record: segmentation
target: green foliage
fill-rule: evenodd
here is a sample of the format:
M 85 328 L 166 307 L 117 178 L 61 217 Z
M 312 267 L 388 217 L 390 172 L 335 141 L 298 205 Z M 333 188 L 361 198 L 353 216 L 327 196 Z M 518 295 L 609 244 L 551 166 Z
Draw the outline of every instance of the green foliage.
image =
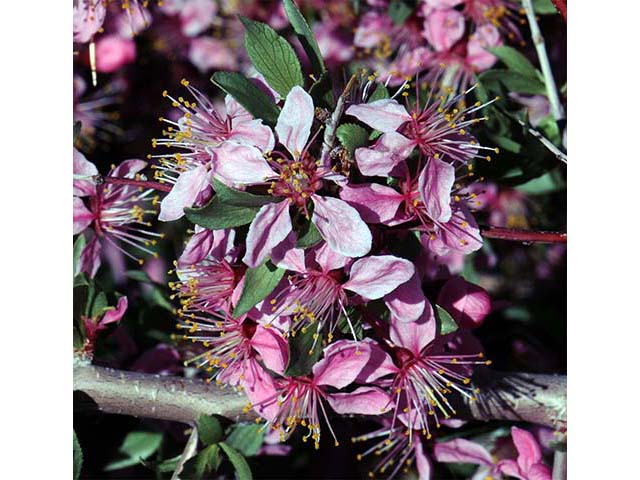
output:
M 78 480 L 79 479 L 83 462 L 83 453 L 75 432 L 74 430 L 73 435 L 73 480 Z
M 516 72 L 526 77 L 533 78 L 537 78 L 543 82 L 543 78 L 539 71 L 534 67 L 524 55 L 515 49 L 509 46 L 497 46 L 488 50 L 495 55 L 501 61 L 507 66 L 510 71 Z
M 301 229 L 298 233 L 298 238 L 297 243 L 295 247 L 305 249 L 315 245 L 320 242 L 322 238 L 319 231 L 315 225 L 312 221 L 308 221 L 303 225 Z
M 558 14 L 557 10 L 551 1 L 552 0 L 533 0 L 533 8 L 535 13 L 541 15 L 554 14 Z
M 220 448 L 218 444 L 214 444 L 206 447 L 195 456 L 189 459 L 185 464 L 181 473 L 181 477 L 195 480 L 199 480 L 205 477 L 205 475 L 216 472 L 221 462 Z
M 105 467 L 104 471 L 112 471 L 130 467 L 141 463 L 141 460 L 146 460 L 158 450 L 162 441 L 162 434 L 157 432 L 141 431 L 135 431 L 128 434 L 120 448 L 119 451 L 125 458 L 111 462 Z
M 263 443 L 266 432 L 264 425 L 250 423 L 248 424 L 237 424 L 233 426 L 225 442 L 245 456 L 255 456 Z
M 283 277 L 285 270 L 277 267 L 269 261 L 255 268 L 248 268 L 245 275 L 245 281 L 242 293 L 232 315 L 236 318 L 245 313 L 246 313 L 258 303 L 267 297 L 275 288 Z
M 319 47 L 310 27 L 293 0 L 284 0 L 284 5 L 285 11 L 293 28 L 311 63 L 313 71 L 319 78 L 327 70 Z
M 223 202 L 216 196 L 206 205 L 200 208 L 185 208 L 185 212 L 187 219 L 196 224 L 209 229 L 214 230 L 237 227 L 251 223 L 259 210 L 259 207 L 247 207 L 230 205 Z
M 73 273 L 75 277 L 79 272 L 79 265 L 80 257 L 82 252 L 86 246 L 86 239 L 84 235 L 80 234 L 74 243 L 73 248 Z
M 317 362 L 322 351 L 322 338 L 316 331 L 315 325 L 314 327 L 300 329 L 297 333 L 290 333 L 288 340 L 289 348 L 289 362 L 284 376 L 302 376 L 310 373 L 313 365 Z
M 379 83 L 378 82 L 375 89 L 367 101 L 367 103 L 371 103 L 375 101 L 383 99 L 387 99 L 390 97 L 389 93 L 387 89 L 383 84 Z
M 220 442 L 223 437 L 223 429 L 219 421 L 215 416 L 203 415 L 199 417 L 197 424 L 198 430 L 198 435 L 201 442 L 206 445 L 212 445 Z
M 538 77 L 529 76 L 513 70 L 493 69 L 484 72 L 478 76 L 479 82 L 486 84 L 498 82 L 504 85 L 508 91 L 525 94 L 531 94 L 546 95 L 546 88 L 543 81 Z
M 356 149 L 367 145 L 369 134 L 366 129 L 356 124 L 345 123 L 339 126 L 336 131 L 336 135 L 339 140 L 345 149 L 352 155 Z
M 245 47 L 248 55 L 257 71 L 263 75 L 269 85 L 284 98 L 295 85 L 303 86 L 304 79 L 299 61 L 291 45 L 268 25 L 240 16 L 240 19 L 245 27 Z
M 402 25 L 406 20 L 413 12 L 413 7 L 406 2 L 401 0 L 392 0 L 389 5 L 387 13 L 395 25 Z
M 233 465 L 236 472 L 236 476 L 238 480 L 252 480 L 252 476 L 251 471 L 248 464 L 243 456 L 236 450 L 225 442 L 221 442 L 219 445 L 227 456 L 227 457 Z
M 274 197 L 261 195 L 257 195 L 246 192 L 233 189 L 227 186 L 223 183 L 215 179 L 213 181 L 214 191 L 221 202 L 230 205 L 242 207 L 260 207 L 266 204 L 278 201 Z
M 446 335 L 454 332 L 458 329 L 458 325 L 449 313 L 445 309 L 438 305 L 436 305 L 435 308 L 436 317 L 438 324 L 438 330 L 441 335 Z
M 252 82 L 239 73 L 233 72 L 216 72 L 211 76 L 211 81 L 226 93 L 230 95 L 256 118 L 261 119 L 268 125 L 275 126 L 280 110 L 270 97 Z

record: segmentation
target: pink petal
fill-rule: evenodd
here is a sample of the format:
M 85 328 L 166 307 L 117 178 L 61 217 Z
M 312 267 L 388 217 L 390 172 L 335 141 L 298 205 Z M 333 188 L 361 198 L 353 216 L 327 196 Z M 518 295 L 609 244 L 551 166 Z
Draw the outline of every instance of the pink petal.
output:
M 116 34 L 102 35 L 96 43 L 96 71 L 104 73 L 111 73 L 115 72 L 126 65 L 135 61 L 136 55 L 136 44 L 131 38 L 124 38 Z
M 314 383 L 317 385 L 328 385 L 339 389 L 345 387 L 353 382 L 368 362 L 370 355 L 370 346 L 369 342 L 359 342 L 347 340 L 341 340 L 329 345 L 324 351 L 324 358 L 313 366 Z
M 447 310 L 454 320 L 463 328 L 475 328 L 481 325 L 486 317 L 491 311 L 491 300 L 488 294 L 485 290 L 478 286 L 468 282 L 459 276 L 455 276 L 448 280 L 441 290 L 438 297 L 438 304 Z
M 275 328 L 268 328 L 258 325 L 254 334 L 250 341 L 251 346 L 260 354 L 262 360 L 267 368 L 279 374 L 283 374 L 288 363 L 289 358 L 287 341 L 283 338 Z
M 314 108 L 313 101 L 310 95 L 299 86 L 294 86 L 287 95 L 284 105 L 278 119 L 275 129 L 279 140 L 296 159 L 304 149 L 309 138 L 310 132 L 314 117 Z
M 213 245 L 213 231 L 206 229 L 202 229 L 194 234 L 188 241 L 182 254 L 178 260 L 178 266 L 182 268 L 198 263 L 208 255 Z
M 436 443 L 433 451 L 434 457 L 438 462 L 453 463 L 470 463 L 478 465 L 493 466 L 493 460 L 490 453 L 480 444 L 461 438 L 446 442 Z
M 326 395 L 327 400 L 335 412 L 339 414 L 378 415 L 387 412 L 392 408 L 393 404 L 388 394 L 381 389 L 376 387 L 360 387 L 349 393 L 337 393 Z
M 427 212 L 430 218 L 436 222 L 442 223 L 446 222 L 451 218 L 452 212 L 450 204 L 451 202 L 451 192 L 455 179 L 455 169 L 452 165 L 437 158 L 430 158 L 426 167 L 419 176 L 419 190 Z
M 93 163 L 89 162 L 83 154 L 74 148 L 73 151 L 73 174 L 81 176 L 93 176 L 98 174 L 97 168 Z M 95 184 L 91 179 L 83 180 L 85 179 L 73 179 L 73 196 L 82 196 L 95 195 L 96 191 Z
M 282 202 L 267 204 L 261 207 L 249 228 L 246 243 L 247 247 L 243 262 L 251 268 L 255 268 L 264 262 L 265 259 L 271 255 L 272 250 L 286 238 L 292 230 L 291 220 L 289 212 L 289 202 L 286 200 Z
M 213 69 L 218 70 L 234 71 L 238 70 L 238 61 L 229 45 L 223 40 L 206 36 L 202 36 L 190 40 L 188 56 L 190 62 L 203 73 Z
M 527 480 L 552 480 L 552 473 L 550 468 L 546 465 L 541 463 L 537 463 L 531 467 L 527 473 Z
M 80 256 L 79 263 L 79 271 L 85 273 L 91 277 L 95 277 L 96 274 L 101 263 L 100 257 L 101 249 L 101 245 L 96 235 L 85 247 Z
M 353 116 L 374 129 L 384 133 L 394 132 L 401 126 L 412 119 L 406 109 L 394 99 L 381 99 L 370 103 L 366 103 L 350 106 L 345 113 Z
M 482 238 L 480 235 L 480 231 L 475 220 L 470 212 L 463 208 L 458 209 L 460 210 L 455 211 L 447 223 L 442 225 L 439 234 L 441 240 L 444 245 L 449 248 L 465 254 L 478 250 L 482 247 Z
M 371 300 L 380 298 L 396 289 L 399 285 L 406 282 L 413 276 L 415 269 L 413 265 L 410 261 L 390 255 L 384 255 L 380 256 L 372 256 L 364 258 L 358 260 L 352 265 L 349 279 L 343 286 L 343 288 L 356 292 L 365 298 Z
M 335 198 L 313 195 L 312 199 L 315 205 L 312 220 L 321 235 L 335 252 L 348 257 L 359 257 L 368 253 L 371 249 L 372 237 L 369 228 L 362 220 L 356 210 L 345 202 Z
M 362 16 L 356 29 L 353 42 L 355 46 L 362 48 L 376 48 L 384 38 L 393 34 L 394 25 L 391 19 L 388 15 L 374 11 L 369 11 Z
M 236 142 L 257 147 L 261 152 L 268 152 L 273 150 L 275 142 L 274 136 L 270 128 L 262 123 L 262 120 L 238 121 L 232 120 L 232 130 L 228 139 Z
M 315 252 L 315 260 L 322 269 L 323 273 L 327 273 L 333 270 L 343 268 L 350 259 L 332 250 L 327 243 L 323 243 Z
M 432 476 L 432 465 L 430 460 L 428 456 L 424 453 L 424 449 L 421 441 L 417 440 L 414 445 L 413 449 L 414 448 L 416 460 L 416 467 L 419 475 L 418 480 L 431 480 Z
M 498 467 L 500 472 L 509 476 L 517 478 L 521 480 L 526 480 L 528 479 L 524 476 L 517 463 L 513 460 L 507 459 L 509 460 L 502 460 L 498 463 Z
M 407 158 L 413 149 L 414 145 L 413 141 L 396 132 L 383 133 L 372 148 L 358 148 L 355 152 L 356 161 L 360 170 L 364 175 L 371 176 L 386 176 L 401 162 Z
M 129 159 L 123 161 L 117 166 L 109 172 L 109 176 L 115 177 L 119 177 L 134 178 L 136 174 L 143 170 L 147 166 L 147 162 L 139 159 Z
M 160 207 L 160 213 L 158 217 L 159 221 L 171 221 L 176 220 L 184 216 L 184 207 L 191 207 L 194 203 L 198 195 L 208 184 L 208 176 L 205 166 L 199 166 L 194 169 L 182 173 L 170 192 L 162 201 Z
M 406 348 L 416 355 L 420 355 L 421 351 L 435 339 L 436 333 L 436 320 L 430 303 L 426 301 L 424 314 L 418 320 L 411 322 L 403 322 L 391 316 L 390 323 L 390 339 L 395 345 Z
M 467 45 L 467 56 L 466 60 L 468 64 L 472 66 L 476 71 L 480 72 L 491 68 L 497 60 L 495 56 L 486 49 L 496 47 L 503 43 L 500 33 L 496 27 L 488 22 L 483 25 L 478 27 L 474 33 L 469 37 L 469 41 Z
M 201 33 L 210 27 L 217 11 L 217 3 L 210 0 L 189 0 L 180 10 L 181 32 L 188 37 L 194 37 Z
M 123 296 L 118 299 L 117 306 L 113 309 L 107 310 L 99 323 L 102 325 L 106 325 L 112 323 L 116 323 L 120 321 L 124 315 L 128 307 L 128 300 L 126 296 Z
M 215 177 L 224 183 L 230 186 L 241 185 L 251 185 L 263 183 L 276 175 L 264 157 L 261 151 L 252 146 L 229 141 L 223 143 L 218 147 L 213 150 L 214 161 L 212 170 Z
M 465 23 L 463 14 L 453 9 L 448 9 L 444 10 L 437 10 L 431 13 L 425 18 L 423 26 L 424 26 L 423 35 L 435 50 L 439 52 L 449 50 L 464 35 Z
M 361 384 L 370 384 L 383 377 L 396 374 L 398 370 L 389 354 L 378 345 L 375 341 L 371 340 L 369 345 L 370 357 L 368 362 L 359 374 L 355 381 Z
M 369 184 L 353 185 L 347 185 L 343 187 L 340 193 L 340 198 L 346 201 L 357 210 L 364 221 L 368 223 L 387 223 L 395 217 L 398 210 L 404 199 L 403 195 L 392 188 L 374 183 Z
M 94 219 L 94 214 L 88 209 L 86 207 L 82 199 L 78 197 L 73 197 L 73 235 L 79 234 L 87 228 L 91 223 Z
M 410 280 L 402 284 L 392 292 L 384 297 L 385 303 L 395 318 L 400 322 L 417 320 L 424 312 L 426 301 L 419 278 L 416 272 Z
M 245 362 L 243 374 L 242 384 L 244 391 L 256 412 L 269 421 L 274 421 L 279 409 L 277 402 L 278 395 L 274 381 L 270 374 L 263 369 L 255 360 L 250 359 Z
M 94 1 L 82 0 L 74 4 L 73 13 L 73 42 L 85 43 L 89 41 L 98 30 L 102 27 L 106 14 L 105 4 L 101 1 Z
M 540 448 L 533 434 L 517 427 L 512 427 L 511 431 L 513 441 L 519 454 L 518 457 L 517 462 L 520 468 L 526 473 L 532 465 L 540 462 L 542 457 Z
M 284 269 L 301 273 L 306 272 L 305 257 L 304 250 L 295 247 L 297 240 L 297 233 L 291 231 L 285 240 L 278 245 L 272 250 L 271 259 L 272 263 L 277 266 Z

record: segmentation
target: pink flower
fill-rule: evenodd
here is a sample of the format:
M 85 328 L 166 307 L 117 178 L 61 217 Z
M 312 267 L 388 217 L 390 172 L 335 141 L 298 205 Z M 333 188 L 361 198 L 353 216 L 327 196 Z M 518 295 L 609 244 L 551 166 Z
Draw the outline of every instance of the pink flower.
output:
M 438 297 L 438 304 L 449 312 L 458 325 L 464 328 L 475 328 L 481 325 L 486 317 L 491 311 L 491 299 L 485 290 L 478 286 L 468 282 L 461 277 L 455 276 L 448 280 L 441 290 Z
M 518 456 L 516 460 L 501 460 L 498 465 L 501 473 L 523 480 L 551 480 L 551 471 L 549 467 L 542 462 L 542 456 L 539 445 L 535 438 L 530 432 L 516 427 L 511 428 L 512 438 L 518 452 Z
M 351 46 L 350 38 L 341 31 L 340 25 L 328 19 L 317 23 L 313 27 L 313 31 L 322 55 L 325 61 L 331 68 L 335 68 L 348 62 L 353 58 L 354 52 Z
M 275 251 L 272 259 L 280 266 L 293 272 L 288 278 L 288 285 L 274 295 L 270 302 L 275 315 L 292 314 L 292 330 L 300 328 L 304 330 L 317 322 L 317 332 L 328 326 L 330 341 L 340 315 L 345 315 L 350 326 L 351 322 L 345 308 L 350 303 L 348 292 L 356 293 L 366 300 L 385 299 L 395 311 L 403 312 L 409 310 L 424 307 L 419 298 L 415 299 L 409 294 L 392 295 L 414 276 L 414 266 L 407 260 L 388 255 L 372 256 L 359 259 L 350 265 L 348 277 L 342 271 L 349 259 L 331 250 L 326 243 L 320 247 L 309 250 L 306 256 L 301 249 L 291 250 L 282 256 L 280 251 Z M 413 283 L 409 288 L 415 288 Z
M 101 0 L 80 0 L 74 2 L 73 13 L 73 22 L 74 42 L 85 43 L 91 40 L 94 35 L 102 27 L 106 14 L 105 3 Z
M 210 27 L 214 19 L 218 9 L 217 4 L 214 0 L 186 0 L 180 10 L 180 17 L 182 33 L 189 37 L 195 37 Z
M 153 190 L 138 191 L 138 187 L 126 185 L 95 184 L 91 177 L 97 174 L 97 168 L 74 148 L 74 168 L 73 231 L 74 235 L 82 233 L 91 226 L 94 234 L 93 238 L 88 242 L 80 257 L 80 270 L 94 277 L 100 265 L 101 240 L 108 242 L 125 255 L 141 264 L 144 261 L 121 246 L 125 244 L 140 252 L 156 255 L 148 246 L 156 244 L 156 238 L 161 238 L 165 235 L 144 230 L 151 224 L 144 218 L 156 212 L 154 208 L 160 198 L 153 196 Z M 117 167 L 112 167 L 108 177 L 140 178 L 139 172 L 146 167 L 146 162 L 132 159 L 124 161 Z
M 117 35 L 106 35 L 101 37 L 96 43 L 96 68 L 98 72 L 110 73 L 114 72 L 126 65 L 135 61 L 136 55 L 136 51 L 135 42 L 130 39 L 123 38 Z
M 497 59 L 488 49 L 502 45 L 502 40 L 496 27 L 490 24 L 485 24 L 481 26 L 471 35 L 467 44 L 467 50 L 466 63 L 472 67 L 477 72 L 481 72 L 490 68 L 494 65 Z
M 82 317 L 86 336 L 85 343 L 82 349 L 83 353 L 92 356 L 95 348 L 95 343 L 100 332 L 108 328 L 110 324 L 118 323 L 124 315 L 128 307 L 128 300 L 126 296 L 123 296 L 118 299 L 116 307 L 106 307 L 103 311 L 98 313 L 95 317 Z
M 274 138 L 270 129 L 264 125 L 261 120 L 256 120 L 234 100 L 229 95 L 225 99 L 225 111 L 218 111 L 209 99 L 183 79 L 181 84 L 186 87 L 196 101 L 191 102 L 180 97 L 176 100 L 164 91 L 163 95 L 171 100 L 174 107 L 179 108 L 184 116 L 177 122 L 165 118 L 161 120 L 170 126 L 164 132 L 167 137 L 151 141 L 154 147 L 160 145 L 184 150 L 171 156 L 163 155 L 151 156 L 159 159 L 160 164 L 156 166 L 156 178 L 162 183 L 166 182 L 173 184 L 172 190 L 161 202 L 159 221 L 171 221 L 183 217 L 185 207 L 190 207 L 210 189 L 211 175 L 226 183 L 251 184 L 262 182 L 271 171 L 264 168 L 262 152 L 271 150 L 274 145 Z
M 391 19 L 385 14 L 371 11 L 364 14 L 360 20 L 358 27 L 356 28 L 353 43 L 356 46 L 362 48 L 374 48 L 386 41 L 387 43 L 394 30 L 394 25 Z
M 547 97 L 540 95 L 527 96 L 511 92 L 509 96 L 519 103 L 526 107 L 527 116 L 532 127 L 536 127 L 542 123 L 550 114 L 550 105 Z
M 458 11 L 451 9 L 434 11 L 425 17 L 423 35 L 432 47 L 437 51 L 444 51 L 448 50 L 463 37 L 465 28 L 464 21 L 464 16 Z
M 450 441 L 436 443 L 433 450 L 434 459 L 439 462 L 450 463 L 469 463 L 481 466 L 474 475 L 473 478 L 492 478 L 497 480 L 501 477 L 498 463 L 494 459 L 489 451 L 479 444 L 462 438 L 458 438 Z
M 188 56 L 191 63 L 195 66 L 202 72 L 206 72 L 213 69 L 220 70 L 228 70 L 233 71 L 238 70 L 238 60 L 235 54 L 225 41 L 219 39 L 207 37 L 198 37 L 193 39 L 190 43 Z

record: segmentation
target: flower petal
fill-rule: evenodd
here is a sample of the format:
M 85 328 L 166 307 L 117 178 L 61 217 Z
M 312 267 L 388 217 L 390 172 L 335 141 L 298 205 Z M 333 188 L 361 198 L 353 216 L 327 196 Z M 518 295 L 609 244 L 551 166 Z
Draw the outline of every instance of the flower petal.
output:
M 73 235 L 79 234 L 87 228 L 91 224 L 94 219 L 94 214 L 88 209 L 86 207 L 83 200 L 78 197 L 73 197 Z
M 412 119 L 411 115 L 407 111 L 404 107 L 394 99 L 382 99 L 371 102 L 350 106 L 345 113 L 353 116 L 374 129 L 384 133 L 394 132 L 401 126 Z
M 101 245 L 97 236 L 95 236 L 84 248 L 80 256 L 78 269 L 93 278 L 96 274 L 101 264 L 100 253 L 101 255 Z
M 234 142 L 226 141 L 212 151 L 214 159 L 212 171 L 215 178 L 230 186 L 241 185 L 251 185 L 264 183 L 268 179 L 273 178 L 276 174 L 270 166 L 260 150 L 250 145 L 244 145 Z
M 324 358 L 314 365 L 312 371 L 313 371 L 314 381 L 316 385 L 328 385 L 339 389 L 345 387 L 350 384 L 355 380 L 369 360 L 370 354 L 370 343 L 363 341 L 340 340 L 329 345 L 324 351 Z
M 533 434 L 517 427 L 512 427 L 511 431 L 513 441 L 518 452 L 517 463 L 522 471 L 527 472 L 533 464 L 540 463 L 542 457 L 540 447 Z
M 392 408 L 393 404 L 388 394 L 381 389 L 376 387 L 360 387 L 349 393 L 337 393 L 326 395 L 327 400 L 335 412 L 340 414 L 379 415 L 388 411 Z
M 491 300 L 487 292 L 480 287 L 465 280 L 459 276 L 455 276 L 448 280 L 441 290 L 438 297 L 438 304 L 445 309 L 460 326 L 464 328 L 475 328 L 481 325 L 486 317 L 491 311 Z
M 80 176 L 93 176 L 98 174 L 97 167 L 91 162 L 89 162 L 83 154 L 74 148 L 73 151 L 73 174 Z M 95 195 L 96 190 L 94 181 L 90 179 L 73 179 L 73 196 L 82 196 Z
M 424 449 L 421 441 L 419 440 L 415 442 L 413 449 L 414 448 L 416 460 L 416 466 L 418 473 L 418 480 L 431 480 L 432 476 L 432 465 L 430 460 L 428 456 L 424 453 Z
M 414 147 L 413 141 L 396 132 L 389 132 L 382 135 L 377 141 L 372 148 L 358 148 L 355 152 L 355 156 L 359 169 L 364 175 L 371 176 L 387 176 L 397 165 L 408 157 Z
M 392 292 L 384 297 L 385 303 L 395 318 L 402 322 L 407 321 L 413 321 L 418 319 L 424 311 L 426 302 L 426 298 L 422 290 L 422 287 L 417 272 L 408 281 L 402 284 Z
M 425 302 L 425 310 L 422 315 L 418 320 L 411 322 L 402 322 L 392 316 L 390 320 L 390 339 L 395 345 L 406 348 L 417 355 L 436 338 L 436 320 L 430 302 Z
M 318 264 L 324 273 L 328 273 L 332 270 L 343 268 L 349 260 L 349 257 L 344 256 L 336 252 L 329 247 L 328 243 L 324 243 L 315 251 L 315 259 Z
M 415 274 L 415 269 L 413 265 L 410 261 L 390 255 L 384 255 L 380 256 L 372 256 L 364 258 L 358 260 L 352 265 L 349 279 L 342 287 L 359 294 L 365 298 L 371 300 L 380 298 L 396 289 L 399 285 L 409 280 Z
M 208 184 L 208 175 L 205 166 L 199 166 L 194 169 L 182 173 L 169 193 L 161 202 L 159 218 L 160 221 L 171 221 L 176 220 L 184 216 L 184 207 L 191 207 L 194 203 L 198 195 Z
M 265 152 L 272 151 L 275 144 L 274 136 L 270 128 L 262 123 L 262 120 L 254 119 L 248 121 L 232 119 L 232 130 L 230 134 L 229 139 L 236 142 L 257 147 L 260 151 Z
M 278 395 L 274 381 L 270 374 L 263 369 L 255 360 L 251 359 L 246 361 L 244 367 L 242 384 L 244 391 L 252 405 L 254 410 L 264 418 L 270 421 L 274 421 L 279 409 L 277 402 Z
M 430 158 L 426 167 L 421 173 L 419 177 L 419 190 L 427 213 L 432 220 L 443 223 L 448 221 L 451 217 L 452 213 L 451 206 L 451 192 L 455 179 L 455 169 L 452 165 L 437 158 Z
M 443 244 L 450 249 L 466 254 L 479 250 L 482 246 L 482 238 L 477 224 L 471 213 L 465 208 L 462 207 L 453 213 L 450 219 L 447 223 L 442 225 L 438 234 Z
M 270 203 L 261 207 L 249 228 L 246 243 L 246 252 L 242 262 L 252 268 L 259 266 L 265 259 L 271 255 L 272 250 L 286 238 L 292 230 L 292 226 L 289 211 L 289 204 L 287 200 L 277 203 Z
M 279 333 L 275 328 L 268 328 L 258 325 L 254 334 L 250 341 L 251 346 L 260 354 L 262 360 L 267 368 L 279 374 L 283 374 L 289 361 L 288 343 Z
M 451 440 L 451 441 L 436 443 L 433 450 L 434 457 L 438 462 L 453 463 L 469 463 L 478 465 L 493 466 L 493 460 L 490 453 L 484 447 L 479 444 L 462 438 Z
M 128 307 L 128 300 L 126 296 L 121 296 L 118 300 L 116 307 L 106 311 L 100 322 L 99 321 L 100 325 L 106 325 L 112 323 L 116 323 L 120 321 L 124 315 Z
M 301 273 L 306 272 L 305 258 L 305 254 L 303 249 L 295 247 L 297 240 L 297 235 L 295 232 L 291 231 L 285 240 L 278 245 L 272 250 L 271 257 L 271 261 L 277 266 L 284 269 Z
M 312 199 L 315 206 L 312 218 L 321 235 L 333 250 L 342 255 L 350 257 L 359 257 L 367 254 L 371 250 L 372 237 L 369 228 L 362 220 L 356 210 L 345 202 L 335 198 L 313 195 Z
M 448 51 L 464 34 L 465 26 L 465 22 L 463 14 L 453 9 L 445 9 L 441 10 L 437 10 L 431 13 L 425 18 L 424 23 L 423 36 L 437 52 Z
M 314 108 L 313 101 L 310 95 L 299 86 L 294 86 L 287 95 L 284 105 L 277 121 L 275 129 L 279 140 L 296 159 L 304 149 L 309 138 L 310 132 L 314 117 Z
M 343 187 L 340 193 L 340 198 L 346 201 L 357 210 L 364 221 L 368 223 L 385 223 L 391 221 L 395 217 L 398 210 L 404 199 L 403 195 L 392 188 L 374 183 L 369 184 L 353 185 L 347 185 Z

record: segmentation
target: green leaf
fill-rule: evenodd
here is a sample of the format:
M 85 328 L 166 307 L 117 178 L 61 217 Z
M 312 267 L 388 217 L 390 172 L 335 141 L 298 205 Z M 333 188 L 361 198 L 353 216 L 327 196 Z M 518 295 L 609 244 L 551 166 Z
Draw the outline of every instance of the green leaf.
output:
M 290 356 L 287 368 L 285 372 L 285 376 L 292 376 L 290 377 L 302 376 L 310 373 L 313 365 L 317 362 L 322 351 L 322 338 L 318 337 L 314 347 L 314 337 L 317 333 L 315 326 L 299 329 L 296 334 L 290 333 L 288 340 Z
M 186 217 L 193 223 L 212 230 L 216 230 L 236 227 L 248 224 L 254 219 L 260 207 L 246 207 L 230 205 L 223 202 L 216 196 L 215 196 L 208 204 L 201 208 L 185 208 Z
M 326 71 L 326 67 L 319 47 L 311 29 L 295 3 L 291 0 L 284 0 L 284 8 L 291 24 L 298 37 L 300 42 L 308 57 L 311 63 L 313 71 L 318 77 Z
M 374 91 L 369 97 L 369 98 L 366 103 L 371 103 L 375 101 L 383 99 L 387 99 L 390 97 L 389 93 L 387 89 L 383 84 L 379 83 L 378 83 Z
M 148 283 L 154 283 L 148 275 L 144 270 L 130 270 L 125 272 L 125 275 L 129 278 L 139 282 Z
M 219 445 L 223 450 L 234 467 L 235 468 L 236 476 L 238 480 L 252 480 L 252 476 L 250 468 L 244 457 L 236 450 L 232 447 L 224 442 L 221 442 Z
M 512 140 L 506 136 L 496 135 L 491 134 L 487 133 L 488 138 L 494 143 L 502 149 L 511 152 L 516 153 L 520 153 L 522 149 L 522 145 Z
M 266 432 L 264 425 L 258 425 L 254 423 L 248 424 L 236 424 L 226 439 L 225 442 L 245 456 L 255 456 L 263 443 Z
M 94 298 L 92 304 L 90 317 L 95 318 L 102 314 L 106 310 L 109 308 L 107 297 L 104 292 L 99 292 Z
M 389 16 L 395 25 L 399 25 L 403 24 L 406 20 L 413 12 L 413 8 L 403 1 L 401 0 L 392 0 L 390 4 L 387 12 Z
M 211 78 L 212 82 L 226 93 L 230 95 L 257 119 L 261 119 L 268 125 L 275 126 L 280 110 L 270 97 L 252 82 L 239 73 L 233 72 L 215 72 Z
M 276 202 L 279 200 L 270 196 L 261 195 L 257 195 L 242 191 L 233 189 L 227 186 L 223 183 L 215 179 L 213 181 L 214 192 L 216 192 L 216 196 L 222 203 L 242 207 L 260 207 L 266 204 Z
M 73 435 L 73 479 L 75 480 L 79 479 L 83 462 L 83 453 L 75 432 L 74 430 Z
M 356 149 L 367 145 L 369 140 L 369 132 L 364 128 L 356 124 L 345 123 L 339 126 L 336 131 L 336 135 L 339 140 L 345 149 L 352 155 Z
M 268 25 L 240 16 L 240 19 L 245 27 L 245 47 L 248 55 L 257 71 L 263 75 L 269 85 L 284 98 L 295 85 L 304 85 L 304 79 L 299 61 L 291 45 Z
M 219 421 L 216 417 L 207 415 L 201 415 L 198 420 L 197 427 L 198 425 L 198 435 L 200 440 L 206 445 L 212 445 L 221 441 L 223 437 L 223 430 Z
M 109 463 L 104 469 L 106 471 L 116 470 L 133 466 L 139 464 L 141 459 L 146 460 L 157 451 L 161 444 L 163 435 L 157 432 L 137 431 L 128 434 L 119 450 L 126 458 Z
M 319 231 L 313 222 L 309 220 L 302 228 L 299 232 L 296 247 L 299 248 L 305 249 L 315 245 L 320 242 L 322 238 Z
M 542 78 L 540 73 L 538 71 L 529 61 L 526 57 L 517 50 L 508 46 L 500 46 L 487 49 L 502 61 L 507 66 L 509 70 L 524 75 L 525 77 Z
M 558 181 L 550 171 L 542 176 L 531 180 L 530 181 L 516 187 L 517 190 L 530 195 L 544 195 L 556 192 L 564 189 L 566 186 Z
M 514 71 L 495 69 L 493 70 L 489 70 L 479 75 L 479 81 L 483 83 L 494 81 L 499 81 L 511 92 L 546 95 L 546 89 L 544 84 L 540 78 L 526 76 Z
M 274 266 L 269 260 L 266 263 L 255 268 L 248 268 L 245 275 L 245 281 L 242 293 L 232 315 L 236 318 L 250 310 L 258 303 L 267 297 L 275 288 L 283 277 L 285 270 Z
M 445 309 L 438 305 L 436 305 L 436 317 L 438 322 L 439 330 L 440 335 L 446 335 L 450 333 L 455 332 L 458 328 L 458 326 L 452 317 Z
M 559 13 L 551 1 L 552 0 L 533 0 L 533 8 L 535 13 L 543 15 L 551 14 L 555 14 Z
M 86 245 L 86 239 L 84 234 L 80 234 L 74 243 L 73 248 L 73 273 L 75 277 L 79 272 L 80 274 L 79 267 L 79 263 L 81 254 L 84 249 Z
M 219 445 L 215 444 L 206 447 L 194 457 L 190 458 L 185 464 L 181 473 L 181 478 L 199 480 L 203 478 L 206 474 L 216 472 L 221 462 L 220 450 Z

